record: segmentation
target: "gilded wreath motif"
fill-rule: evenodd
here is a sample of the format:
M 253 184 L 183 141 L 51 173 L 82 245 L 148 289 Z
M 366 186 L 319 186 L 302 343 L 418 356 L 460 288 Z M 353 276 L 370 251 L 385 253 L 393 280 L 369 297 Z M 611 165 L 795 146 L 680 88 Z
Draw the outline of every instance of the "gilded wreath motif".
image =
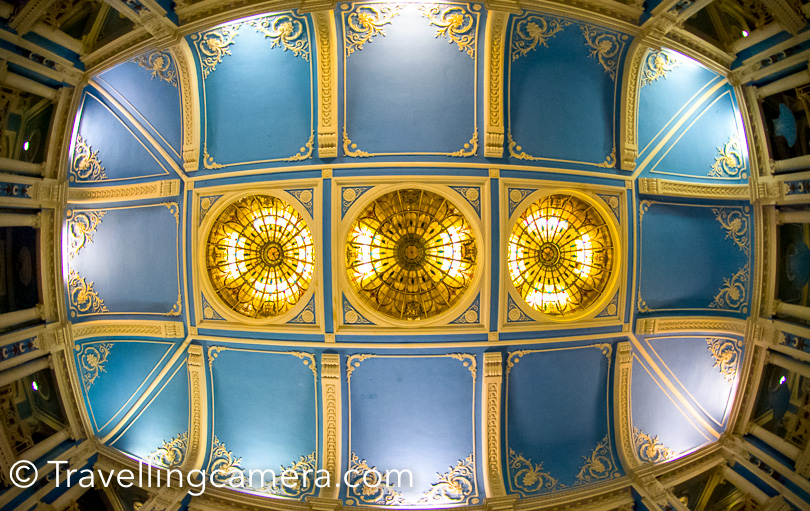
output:
M 745 177 L 740 175 L 745 164 L 739 142 L 736 136 L 732 136 L 724 146 L 717 148 L 719 154 L 715 158 L 715 162 L 712 166 L 712 168 L 708 175 L 711 177 Z
M 105 313 L 109 312 L 104 304 L 103 300 L 99 297 L 97 292 L 93 288 L 93 282 L 87 283 L 75 270 L 71 269 L 69 273 L 68 285 L 71 302 L 72 315 L 75 316 L 76 312 L 83 314 L 92 314 Z
M 658 436 L 650 436 L 642 432 L 638 429 L 634 427 L 634 442 L 639 459 L 644 462 L 650 462 L 655 463 L 663 461 L 673 456 L 674 452 L 670 449 L 666 447 L 658 440 Z
M 148 54 L 140 56 L 132 60 L 139 66 L 150 71 L 152 79 L 158 78 L 160 80 L 165 81 L 174 87 L 178 87 L 178 76 L 173 64 L 171 56 L 167 51 L 154 51 Z
M 516 454 L 514 450 L 510 448 L 508 466 L 512 476 L 512 480 L 516 488 L 525 492 L 552 491 L 567 487 L 549 474 L 551 473 L 543 470 L 543 463 L 534 464 L 522 454 Z
M 197 40 L 197 47 L 201 55 L 201 63 L 203 78 L 207 78 L 209 74 L 215 70 L 217 65 L 221 62 L 225 55 L 231 55 L 230 47 L 233 43 L 241 23 L 237 23 L 216 29 L 205 33 L 192 36 L 192 40 Z
M 619 41 L 616 35 L 602 31 L 590 25 L 580 25 L 586 44 L 591 49 L 589 56 L 596 58 L 614 82 L 616 79 L 616 71 L 618 67 L 618 56 L 622 46 Z
M 376 36 L 386 36 L 382 27 L 391 23 L 392 18 L 400 14 L 401 6 L 389 4 L 383 4 L 381 5 L 366 5 L 360 6 L 354 11 L 349 14 L 346 19 L 345 34 L 345 54 L 347 57 L 356 51 L 362 50 L 363 46 Z
M 271 40 L 271 48 L 279 47 L 285 51 L 290 50 L 296 57 L 300 57 L 309 63 L 310 57 L 310 51 L 308 35 L 305 29 L 305 22 L 300 19 L 289 14 L 284 14 L 276 16 L 270 16 L 257 19 L 250 22 L 259 32 L 263 33 L 265 37 Z
M 749 266 L 747 262 L 746 265 L 735 273 L 730 279 L 723 279 L 723 285 L 718 293 L 709 307 L 719 309 L 736 309 L 742 306 L 746 299 L 746 284 L 749 278 Z
M 163 445 L 147 456 L 146 460 L 151 463 L 155 463 L 168 468 L 177 468 L 183 463 L 188 447 L 188 433 L 185 432 L 172 439 L 168 442 L 164 441 Z
M 443 474 L 437 474 L 438 478 L 438 482 L 433 484 L 430 490 L 423 495 L 418 501 L 418 503 L 460 503 L 465 501 L 475 490 L 475 473 L 474 454 L 472 453 L 463 460 L 459 460 L 455 466 L 451 467 L 449 471 Z
M 589 456 L 583 456 L 584 464 L 579 471 L 575 479 L 575 486 L 589 483 L 608 478 L 618 477 L 619 473 L 616 468 L 612 460 L 612 455 L 610 451 L 610 446 L 607 435 L 603 440 L 599 442 Z
M 92 242 L 92 235 L 96 230 L 99 224 L 106 213 L 105 211 L 85 211 L 87 212 L 73 213 L 68 220 L 68 247 L 70 260 L 77 255 L 81 248 Z
M 98 151 L 92 151 L 92 149 L 82 137 L 81 135 L 77 134 L 76 145 L 75 144 L 74 155 L 70 169 L 70 181 L 86 180 L 93 181 L 99 181 L 108 179 L 104 169 L 98 158 Z
M 641 87 L 648 85 L 656 81 L 660 78 L 666 79 L 666 74 L 671 71 L 681 63 L 670 53 L 663 51 L 652 51 L 648 53 L 640 72 L 641 76 Z
M 436 38 L 447 38 L 451 44 L 456 43 L 459 47 L 459 51 L 465 51 L 474 61 L 476 53 L 476 30 L 474 17 L 464 8 L 460 6 L 448 6 L 439 4 L 419 6 L 423 16 L 429 19 L 431 25 L 439 27 L 436 32 Z
M 726 232 L 726 239 L 730 239 L 748 256 L 750 252 L 750 242 L 748 234 L 749 220 L 740 210 L 720 208 L 713 208 L 712 211 L 718 221 Z
M 513 30 L 513 38 L 511 50 L 511 60 L 514 61 L 523 56 L 536 49 L 538 45 L 548 47 L 547 42 L 566 27 L 572 23 L 562 18 L 550 17 L 531 16 L 518 22 Z
M 706 338 L 708 349 L 715 361 L 713 367 L 718 368 L 728 383 L 733 384 L 742 355 L 742 341 L 729 339 Z
M 111 343 L 103 343 L 98 345 L 90 344 L 81 347 L 77 346 L 76 348 L 81 350 L 78 356 L 81 368 L 82 378 L 86 392 L 91 387 L 99 376 L 101 372 L 105 372 L 104 364 L 107 362 L 107 358 L 113 346 Z
M 396 491 L 390 483 L 381 477 L 381 472 L 374 467 L 370 467 L 365 459 L 361 460 L 356 453 L 352 452 L 349 462 L 349 478 L 347 495 L 359 503 L 383 505 L 407 505 L 400 492 Z

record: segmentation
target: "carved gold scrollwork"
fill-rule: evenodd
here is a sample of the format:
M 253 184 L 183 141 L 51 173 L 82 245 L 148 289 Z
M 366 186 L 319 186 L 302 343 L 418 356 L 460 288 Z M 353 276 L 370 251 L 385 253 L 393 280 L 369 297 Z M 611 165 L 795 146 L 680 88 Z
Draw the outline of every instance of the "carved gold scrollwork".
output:
M 105 211 L 85 211 L 77 213 L 70 211 L 67 213 L 68 221 L 68 234 L 69 238 L 68 242 L 69 258 L 71 259 L 77 255 L 81 248 L 92 242 L 92 236 L 102 219 L 106 213 Z
M 673 55 L 664 51 L 650 51 L 646 57 L 640 71 L 641 77 L 641 87 L 648 85 L 656 81 L 660 78 L 666 79 L 666 73 L 671 71 L 681 63 Z
M 344 125 L 343 134 L 343 151 L 346 156 L 357 157 L 369 157 L 370 155 L 368 152 L 357 149 L 357 144 L 352 142 L 352 141 L 348 136 L 345 126 Z
M 430 20 L 430 24 L 439 27 L 436 32 L 436 37 L 448 38 L 450 43 L 456 43 L 459 47 L 459 51 L 465 51 L 474 60 L 476 56 L 476 33 L 474 17 L 462 6 L 450 6 L 439 4 L 419 6 L 423 16 Z
M 475 489 L 475 471 L 474 454 L 472 453 L 463 460 L 459 460 L 455 466 L 450 468 L 449 472 L 442 474 L 438 474 L 438 482 L 433 484 L 430 490 L 425 493 L 418 501 L 418 503 L 460 503 L 464 502 L 468 496 L 472 495 Z
M 711 170 L 708 175 L 711 177 L 739 177 L 746 178 L 746 174 L 741 172 L 745 165 L 739 142 L 736 136 L 731 136 L 724 146 L 717 148 L 719 154 L 716 158 Z
M 550 472 L 543 470 L 543 463 L 534 464 L 522 454 L 518 454 L 511 448 L 509 454 L 508 466 L 514 487 L 521 492 L 534 493 L 540 491 L 554 491 L 567 487 L 551 476 Z
M 619 55 L 622 45 L 616 35 L 600 30 L 593 26 L 587 25 L 580 25 L 586 44 L 591 49 L 589 56 L 596 58 L 614 82 L 616 79 L 616 72 L 619 62 Z
M 227 450 L 223 442 L 218 439 L 215 434 L 213 448 L 209 465 L 209 471 L 211 475 L 213 483 L 221 485 L 228 484 L 233 478 L 242 476 L 243 470 L 240 464 L 243 458 L 234 458 L 232 452 Z
M 666 447 L 658 440 L 658 436 L 650 436 L 642 432 L 635 427 L 633 433 L 635 448 L 640 460 L 644 462 L 650 462 L 655 463 L 663 461 L 673 456 L 674 452 L 670 449 Z
M 742 355 L 742 340 L 707 338 L 708 349 L 715 361 L 714 366 L 719 369 L 728 383 L 733 384 L 739 365 Z
M 163 51 L 154 51 L 148 54 L 139 56 L 133 60 L 138 66 L 151 71 L 152 79 L 157 78 L 168 83 L 174 87 L 178 87 L 178 76 L 169 52 Z
M 93 151 L 87 143 L 78 133 L 77 136 L 73 159 L 71 163 L 70 172 L 70 181 L 84 180 L 95 181 L 104 180 L 108 179 L 105 172 L 98 158 L 98 151 Z
M 172 439 L 168 442 L 164 441 L 163 445 L 155 451 L 147 456 L 147 461 L 169 468 L 176 468 L 181 466 L 185 457 L 188 447 L 188 433 L 185 432 Z
M 361 460 L 357 454 L 352 451 L 349 463 L 347 500 L 348 504 L 358 504 L 362 503 L 393 506 L 407 504 L 400 493 L 387 481 L 382 478 L 381 473 L 374 467 L 370 467 L 365 459 Z
M 399 15 L 403 6 L 388 4 L 381 5 L 362 5 L 348 15 L 346 19 L 344 47 L 345 45 L 345 54 L 347 57 L 356 51 L 361 50 L 366 43 L 370 42 L 374 36 L 386 36 L 382 27 L 390 23 L 393 17 Z
M 608 437 L 606 436 L 594 449 L 589 456 L 583 456 L 584 463 L 577 475 L 574 486 L 591 483 L 603 479 L 617 477 L 620 475 L 612 459 L 613 458 Z
M 729 279 L 723 279 L 723 285 L 718 293 L 709 307 L 719 309 L 729 309 L 733 310 L 742 307 L 742 312 L 747 312 L 747 307 L 743 306 L 747 297 L 746 284 L 749 279 L 749 265 L 747 262 L 744 267 L 739 270 Z
M 93 288 L 93 282 L 87 283 L 75 270 L 71 269 L 69 273 L 68 285 L 69 289 L 71 311 L 71 315 L 75 317 L 77 313 L 82 314 L 93 314 L 109 312 L 104 304 L 103 300 L 99 297 L 97 292 Z
M 229 48 L 238 32 L 241 23 L 237 23 L 200 34 L 196 34 L 192 35 L 192 40 L 196 42 L 197 47 L 201 55 L 201 63 L 203 78 L 207 78 L 210 73 L 214 71 L 225 55 L 232 55 Z
M 271 48 L 280 47 L 285 51 L 290 50 L 296 57 L 302 57 L 305 61 L 309 62 L 310 58 L 309 43 L 309 39 L 305 29 L 305 21 L 290 14 L 283 14 L 281 15 L 264 17 L 251 21 L 250 25 L 254 26 L 259 32 L 263 33 L 265 37 L 271 39 Z
M 299 161 L 309 159 L 312 155 L 314 147 L 314 129 L 305 145 L 300 148 L 297 154 L 289 158 L 282 160 L 283 161 Z
M 731 240 L 748 256 L 750 252 L 750 240 L 748 234 L 749 222 L 747 217 L 739 210 L 735 209 L 713 208 L 712 210 L 718 221 L 726 232 L 726 238 Z
M 86 391 L 91 387 L 99 376 L 101 372 L 105 372 L 104 364 L 107 362 L 107 358 L 113 346 L 110 342 L 100 344 L 89 344 L 81 346 L 76 345 L 75 349 L 79 351 L 78 356 L 82 379 Z
M 511 49 L 511 61 L 514 61 L 534 50 L 538 45 L 548 47 L 547 41 L 567 26 L 571 25 L 571 22 L 562 18 L 552 17 L 530 16 L 525 19 L 518 21 L 513 30 L 513 39 Z
M 298 498 L 306 494 L 311 494 L 317 487 L 314 483 L 314 473 L 318 469 L 317 465 L 316 452 L 311 453 L 300 457 L 300 459 L 288 467 L 281 466 L 278 473 L 281 484 L 272 480 L 259 488 L 255 488 L 257 491 L 279 496 Z M 287 474 L 286 478 L 283 474 Z
M 473 136 L 469 142 L 464 144 L 463 149 L 450 153 L 449 152 L 449 156 L 456 157 L 467 157 L 475 155 L 477 153 L 478 145 L 478 130 L 477 125 L 474 130 Z

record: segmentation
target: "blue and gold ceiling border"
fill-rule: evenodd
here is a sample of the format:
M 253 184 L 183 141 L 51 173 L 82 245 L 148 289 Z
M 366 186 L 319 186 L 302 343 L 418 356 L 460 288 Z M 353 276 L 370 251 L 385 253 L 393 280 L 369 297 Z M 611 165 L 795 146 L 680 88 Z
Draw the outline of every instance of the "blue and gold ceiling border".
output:
M 339 4 L 338 14 L 340 43 L 342 47 L 343 116 L 342 139 L 343 155 L 354 158 L 365 158 L 381 156 L 431 155 L 458 158 L 472 157 L 478 154 L 479 144 L 478 117 L 478 42 L 480 35 L 481 4 L 459 2 L 413 3 L 398 4 L 394 3 L 357 2 Z M 468 75 L 471 81 L 464 85 L 464 95 L 471 91 L 468 107 L 472 115 L 468 141 L 446 150 L 428 150 L 396 151 L 378 150 L 361 140 L 352 125 L 359 109 L 371 109 L 373 105 L 365 104 L 366 97 L 350 98 L 348 91 L 365 87 L 357 84 L 348 85 L 349 81 L 371 75 L 366 67 L 356 71 L 353 64 L 368 45 L 382 46 L 391 27 L 401 23 L 410 23 L 411 34 L 416 33 L 414 24 L 420 23 L 436 30 L 428 40 L 445 41 L 458 49 L 458 55 L 452 58 L 469 66 Z M 443 91 L 457 99 L 463 89 L 458 83 L 454 90 Z M 384 93 L 377 91 L 373 94 L 399 95 L 399 90 L 390 90 Z M 459 126 L 440 135 L 445 135 L 449 132 L 461 133 L 465 128 Z M 421 141 L 435 145 L 436 140 Z M 429 58 L 430 54 L 423 54 L 421 58 Z M 446 114 L 442 112 L 442 120 L 446 120 Z M 460 112 L 454 112 L 454 117 L 459 117 Z M 353 118 L 349 116 L 349 112 L 355 113 Z M 424 75 L 423 80 L 431 78 Z M 446 73 L 452 72 L 446 67 Z

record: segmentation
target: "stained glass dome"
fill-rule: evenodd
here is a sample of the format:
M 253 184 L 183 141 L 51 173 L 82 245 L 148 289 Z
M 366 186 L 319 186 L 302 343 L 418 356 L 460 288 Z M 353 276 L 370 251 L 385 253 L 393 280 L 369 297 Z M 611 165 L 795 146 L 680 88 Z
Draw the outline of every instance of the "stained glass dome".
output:
M 521 297 L 534 309 L 549 316 L 561 318 L 577 315 L 598 301 L 608 285 L 613 269 L 614 242 L 605 219 L 593 204 L 577 196 L 565 194 L 552 194 L 532 203 L 518 218 L 511 232 L 507 247 L 508 267 L 510 278 Z
M 413 189 L 400 189 L 386 194 L 371 202 L 358 216 L 349 229 L 346 253 L 348 279 L 371 308 L 391 318 L 405 320 L 416 320 L 434 317 L 448 310 L 457 303 L 473 280 L 476 267 L 477 247 L 472 227 L 459 208 L 440 194 L 425 190 Z
M 223 302 L 232 310 L 246 317 L 257 319 L 266 319 L 286 313 L 301 299 L 308 289 L 314 274 L 315 256 L 312 233 L 304 218 L 290 205 L 279 198 L 263 195 L 252 195 L 236 201 L 226 207 L 215 220 L 208 237 L 206 257 L 207 270 L 214 289 Z

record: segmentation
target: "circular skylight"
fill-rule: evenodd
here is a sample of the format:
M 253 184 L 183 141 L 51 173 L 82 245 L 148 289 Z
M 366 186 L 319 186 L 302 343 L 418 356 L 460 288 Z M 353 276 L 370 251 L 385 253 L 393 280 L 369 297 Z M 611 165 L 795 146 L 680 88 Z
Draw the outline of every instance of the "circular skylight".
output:
M 371 308 L 392 318 L 403 320 L 416 320 L 434 317 L 452 308 L 470 285 L 475 273 L 477 249 L 475 237 L 469 222 L 455 205 L 443 196 L 430 191 L 415 189 L 400 189 L 386 194 L 371 202 L 356 218 L 349 229 L 346 252 L 347 269 L 349 280 Z
M 314 274 L 315 256 L 312 233 L 304 218 L 291 206 L 279 198 L 263 195 L 252 195 L 234 202 L 226 207 L 216 219 L 208 236 L 206 259 L 206 265 L 211 282 L 217 294 L 230 309 L 248 318 L 265 319 L 281 315 L 289 311 L 306 293 Z
M 534 309 L 549 316 L 563 318 L 578 314 L 592 306 L 601 297 L 607 286 L 613 269 L 614 246 L 612 237 L 605 219 L 596 207 L 578 196 L 563 194 L 552 194 L 532 203 L 518 218 L 511 232 L 507 247 L 508 267 L 510 278 L 521 297 Z

